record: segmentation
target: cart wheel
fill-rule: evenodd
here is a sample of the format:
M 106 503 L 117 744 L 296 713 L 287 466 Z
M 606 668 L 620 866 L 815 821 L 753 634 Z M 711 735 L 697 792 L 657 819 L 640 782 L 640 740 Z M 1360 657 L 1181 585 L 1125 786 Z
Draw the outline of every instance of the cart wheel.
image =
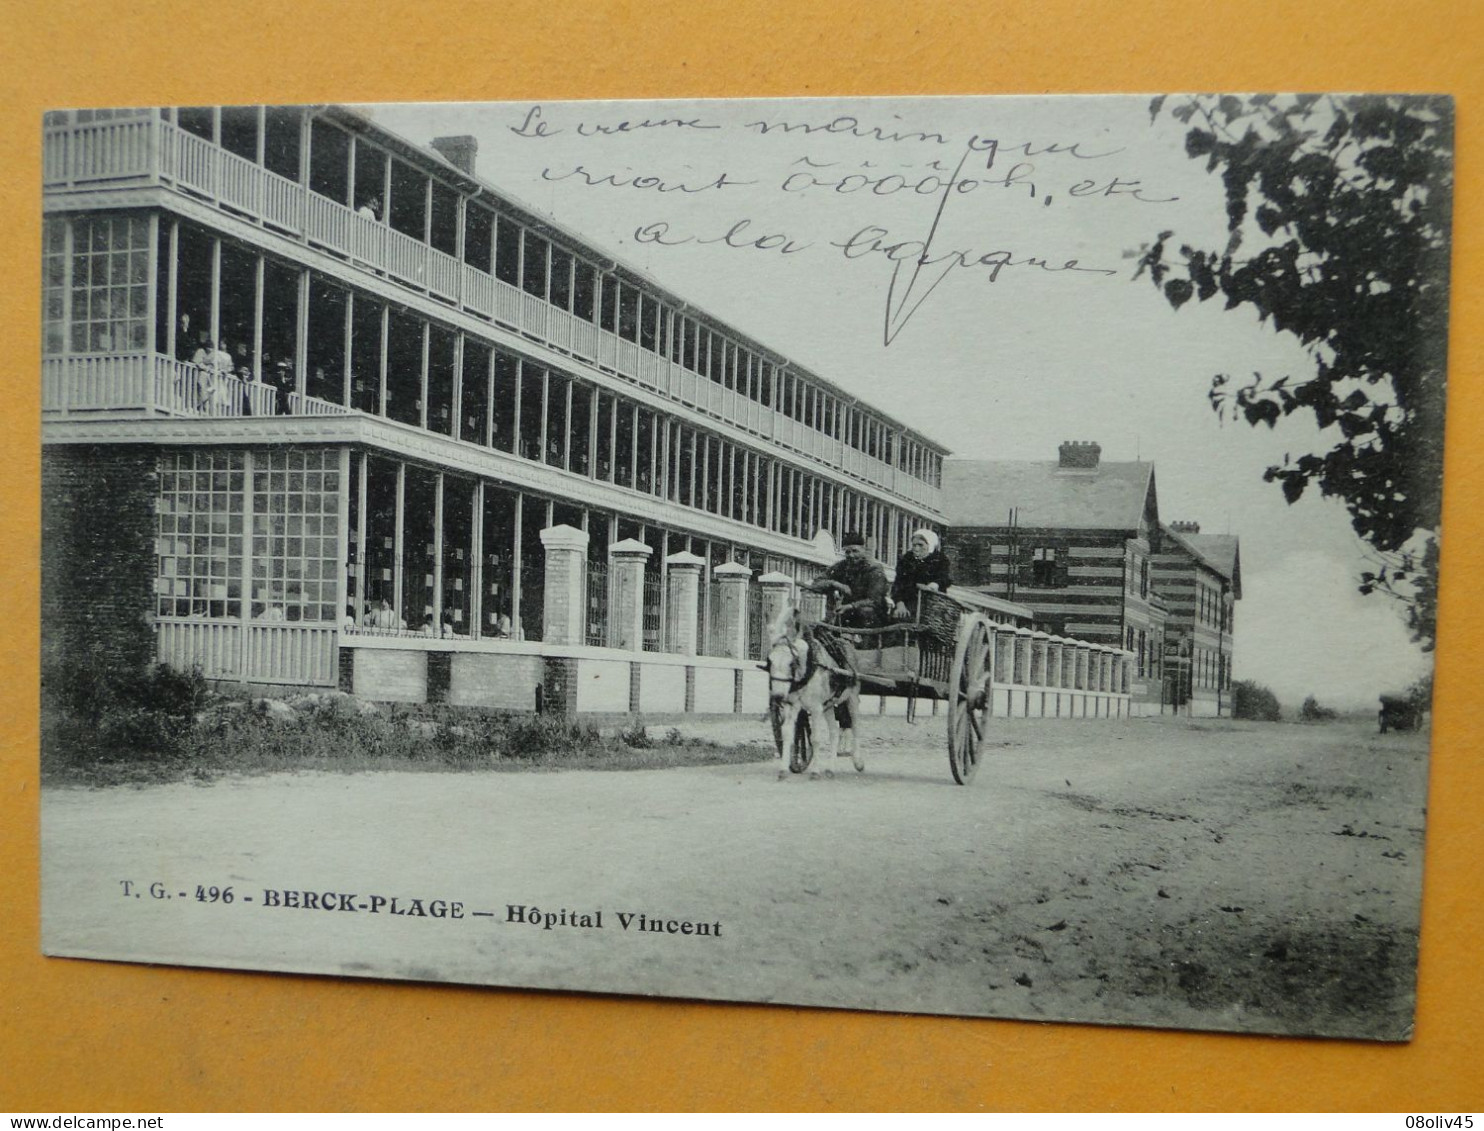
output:
M 807 712 L 800 710 L 796 719 L 789 763 L 790 771 L 797 774 L 807 770 L 813 758 L 813 746 L 810 719 Z
M 968 784 L 978 767 L 988 714 L 991 665 L 989 631 L 982 620 L 975 618 L 960 628 L 948 688 L 948 745 L 951 771 L 956 784 Z

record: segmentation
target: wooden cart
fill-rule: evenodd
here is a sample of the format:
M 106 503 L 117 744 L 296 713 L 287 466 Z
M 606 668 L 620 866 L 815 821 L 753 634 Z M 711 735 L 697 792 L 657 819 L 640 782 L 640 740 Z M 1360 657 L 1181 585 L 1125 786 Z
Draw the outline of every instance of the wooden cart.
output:
M 951 774 L 957 784 L 968 784 L 977 769 L 985 739 L 993 668 L 992 644 L 995 622 L 1022 618 L 1026 610 L 970 590 L 952 589 L 947 594 L 922 588 L 914 618 L 877 629 L 837 629 L 854 643 L 862 693 L 908 699 L 908 719 L 913 719 L 918 698 L 942 701 L 947 705 L 947 744 Z M 808 765 L 808 736 L 795 735 L 793 762 Z

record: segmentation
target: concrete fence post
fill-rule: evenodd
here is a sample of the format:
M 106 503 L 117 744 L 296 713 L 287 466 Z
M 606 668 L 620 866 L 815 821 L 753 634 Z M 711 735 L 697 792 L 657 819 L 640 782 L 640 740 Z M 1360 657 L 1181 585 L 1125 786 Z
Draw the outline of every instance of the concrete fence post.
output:
M 682 551 L 665 558 L 668 569 L 666 594 L 668 637 L 665 650 L 669 653 L 692 656 L 696 654 L 698 620 L 700 608 L 700 578 L 706 564 L 705 558 Z
M 569 645 L 584 643 L 584 612 L 583 601 L 586 554 L 589 537 L 585 531 L 566 525 L 557 525 L 541 530 L 540 536 L 544 552 L 543 638 L 546 643 Z
M 609 572 L 609 604 L 606 642 L 609 647 L 638 652 L 643 650 L 643 600 L 645 567 L 653 548 L 635 539 L 625 539 L 608 546 Z
M 734 562 L 724 564 L 713 569 L 712 574 L 718 584 L 718 609 L 717 622 L 719 639 L 713 643 L 720 656 L 736 659 L 746 658 L 748 646 L 748 592 L 751 580 L 751 570 L 746 566 Z

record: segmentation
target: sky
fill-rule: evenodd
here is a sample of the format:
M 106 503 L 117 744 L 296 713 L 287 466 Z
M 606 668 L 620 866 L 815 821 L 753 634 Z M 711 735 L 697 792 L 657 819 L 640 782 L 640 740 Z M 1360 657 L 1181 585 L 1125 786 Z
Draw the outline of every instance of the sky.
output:
M 1153 461 L 1161 517 L 1241 537 L 1243 597 L 1236 608 L 1235 677 L 1265 684 L 1294 709 L 1307 694 L 1340 708 L 1373 708 L 1378 692 L 1404 687 L 1431 667 L 1408 638 L 1395 602 L 1355 591 L 1368 560 L 1341 504 L 1310 492 L 1293 507 L 1261 476 L 1266 466 L 1325 444 L 1312 422 L 1295 416 L 1270 429 L 1220 420 L 1206 397 L 1213 374 L 1307 377 L 1314 367 L 1293 339 L 1260 325 L 1250 311 L 1191 302 L 1176 312 L 1135 269 L 1138 249 L 1167 230 L 1199 247 L 1226 243 L 1220 181 L 1184 155 L 1184 128 L 1165 115 L 1151 122 L 1148 97 L 1051 97 L 447 104 L 358 108 L 410 142 L 466 133 L 478 139 L 477 176 L 708 312 L 967 458 L 1050 460 L 1063 440 L 1097 440 L 1104 459 Z M 930 265 L 915 270 L 925 242 Z

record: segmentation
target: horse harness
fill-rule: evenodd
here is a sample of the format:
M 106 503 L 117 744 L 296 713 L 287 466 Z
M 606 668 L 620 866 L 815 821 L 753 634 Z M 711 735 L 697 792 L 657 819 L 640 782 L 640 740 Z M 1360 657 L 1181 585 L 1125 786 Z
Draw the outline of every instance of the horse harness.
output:
M 772 674 L 771 668 L 767 668 L 770 684 L 788 682 L 788 687 L 783 697 L 791 699 L 810 682 L 821 665 L 818 660 L 814 649 L 827 647 L 822 639 L 824 635 L 817 625 L 806 629 L 798 640 L 787 642 L 793 658 L 789 677 L 780 677 Z M 829 668 L 831 683 L 831 694 L 822 706 L 825 710 L 841 703 L 857 681 L 855 673 Z M 801 663 L 804 670 L 799 671 Z

